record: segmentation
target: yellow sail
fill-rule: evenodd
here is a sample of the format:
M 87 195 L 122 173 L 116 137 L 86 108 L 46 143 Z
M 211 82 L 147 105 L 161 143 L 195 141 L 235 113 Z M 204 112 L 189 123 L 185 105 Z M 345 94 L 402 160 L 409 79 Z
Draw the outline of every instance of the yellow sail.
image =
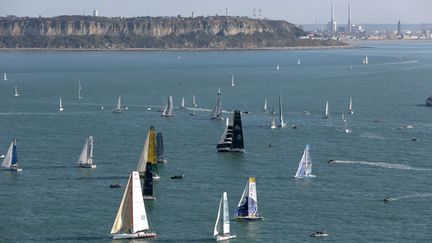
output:
M 156 133 L 154 127 L 150 127 L 148 138 L 149 138 L 148 149 L 148 153 L 147 162 L 150 162 L 151 164 L 155 164 L 157 163 L 156 148 Z

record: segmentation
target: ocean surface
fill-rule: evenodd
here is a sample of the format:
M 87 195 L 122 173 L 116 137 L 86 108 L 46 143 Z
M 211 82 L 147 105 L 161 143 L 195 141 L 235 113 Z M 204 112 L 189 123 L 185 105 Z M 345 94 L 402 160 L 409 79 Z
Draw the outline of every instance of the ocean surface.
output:
M 259 210 L 265 220 L 256 222 L 231 222 L 231 231 L 238 236 L 233 242 L 317 242 L 308 235 L 315 231 L 326 230 L 330 236 L 319 240 L 325 242 L 429 242 L 432 236 L 432 179 L 432 109 L 424 106 L 425 99 L 432 94 L 432 43 L 416 42 L 385 44 L 364 42 L 366 48 L 298 51 L 133 52 L 0 52 L 0 74 L 7 72 L 7 81 L 0 81 L 0 151 L 4 153 L 14 137 L 17 141 L 19 163 L 24 171 L 20 173 L 0 171 L 0 242 L 46 241 L 67 242 L 111 242 L 110 233 L 124 190 L 110 188 L 110 184 L 119 182 L 124 186 L 131 171 L 136 168 L 148 130 L 152 126 L 164 135 L 166 164 L 159 166 L 160 181 L 155 183 L 156 201 L 145 201 L 150 225 L 157 234 L 156 242 L 213 242 L 213 229 L 217 214 L 219 201 L 224 191 L 228 193 L 230 215 L 234 213 L 249 176 L 256 176 Z M 246 153 L 242 154 L 216 153 L 216 144 L 224 131 L 225 121 L 210 120 L 209 115 L 218 98 L 217 90 L 220 86 L 224 117 L 231 117 L 235 108 L 249 113 L 241 115 Z M 294 175 L 306 144 L 312 144 L 313 171 L 317 178 L 294 180 Z M 94 159 L 97 169 L 82 169 L 75 166 L 87 135 L 94 135 Z M 182 96 L 189 107 L 194 93 L 198 104 L 196 109 L 174 110 L 174 117 L 165 118 L 157 111 L 167 97 L 173 96 L 175 108 L 179 106 Z M 272 115 L 262 111 L 265 98 L 269 107 L 277 110 L 279 93 L 283 101 L 283 114 L 289 125 L 282 129 L 270 129 Z M 342 133 L 341 112 L 346 112 L 352 95 L 354 115 L 348 115 L 348 125 L 352 133 Z M 122 114 L 112 114 L 119 95 L 129 109 Z M 326 100 L 329 104 L 332 120 L 322 119 Z M 81 80 L 83 99 L 78 100 L 78 80 Z M 184 173 L 184 180 L 171 180 L 170 176 Z M 58 112 L 59 96 L 63 99 L 64 112 Z M 15 84 L 22 96 L 13 97 Z M 383 203 L 384 196 L 392 197 L 392 202 Z M 231 87 L 231 73 L 235 78 L 236 87 Z M 363 65 L 362 60 L 367 54 L 369 65 Z M 326 162 L 331 159 L 337 160 L 332 165 Z

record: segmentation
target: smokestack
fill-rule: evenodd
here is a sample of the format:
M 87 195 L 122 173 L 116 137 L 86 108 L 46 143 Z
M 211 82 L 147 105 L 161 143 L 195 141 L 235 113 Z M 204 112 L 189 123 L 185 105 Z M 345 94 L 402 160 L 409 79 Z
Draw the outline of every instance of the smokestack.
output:
M 348 24 L 347 28 L 348 27 L 347 29 L 348 33 L 351 33 L 351 5 L 352 4 L 348 3 Z

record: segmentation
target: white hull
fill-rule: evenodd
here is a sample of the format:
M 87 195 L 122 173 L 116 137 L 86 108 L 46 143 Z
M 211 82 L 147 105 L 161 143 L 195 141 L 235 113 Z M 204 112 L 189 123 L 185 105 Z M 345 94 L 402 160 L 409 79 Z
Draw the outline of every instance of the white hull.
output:
M 307 175 L 303 176 L 299 176 L 295 177 L 297 179 L 302 179 L 313 178 L 317 177 L 314 175 Z
M 84 168 L 92 168 L 90 169 L 96 168 L 96 165 L 90 164 L 80 164 L 77 166 Z
M 59 108 L 59 111 L 64 111 L 64 109 L 63 108 Z
M 5 157 L 5 155 L 1 154 L 0 155 L 0 159 L 6 158 Z
M 156 200 L 156 197 L 152 196 L 143 196 L 143 199 L 146 200 Z
M 273 129 L 277 128 L 276 125 L 271 125 L 271 129 Z
M 149 238 L 156 237 L 156 233 L 151 232 L 147 233 L 143 232 L 139 232 L 131 234 L 124 233 L 118 234 L 114 234 L 113 237 L 114 240 L 121 239 L 128 239 L 145 238 Z
M 115 109 L 114 108 L 113 113 L 122 113 L 123 111 L 123 109 Z
M 226 234 L 228 235 L 217 235 L 216 240 L 217 241 L 222 241 L 231 239 L 236 238 L 236 235 L 232 235 Z

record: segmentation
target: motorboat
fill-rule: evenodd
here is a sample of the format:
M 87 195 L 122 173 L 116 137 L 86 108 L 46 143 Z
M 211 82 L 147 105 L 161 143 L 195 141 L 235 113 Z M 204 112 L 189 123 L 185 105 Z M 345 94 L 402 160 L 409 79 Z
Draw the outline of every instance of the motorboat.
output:
M 323 231 L 318 231 L 311 233 L 310 236 L 313 237 L 327 237 L 329 236 L 327 232 Z
M 182 175 L 176 175 L 169 177 L 172 179 L 183 179 L 184 178 L 184 174 L 180 174 Z

